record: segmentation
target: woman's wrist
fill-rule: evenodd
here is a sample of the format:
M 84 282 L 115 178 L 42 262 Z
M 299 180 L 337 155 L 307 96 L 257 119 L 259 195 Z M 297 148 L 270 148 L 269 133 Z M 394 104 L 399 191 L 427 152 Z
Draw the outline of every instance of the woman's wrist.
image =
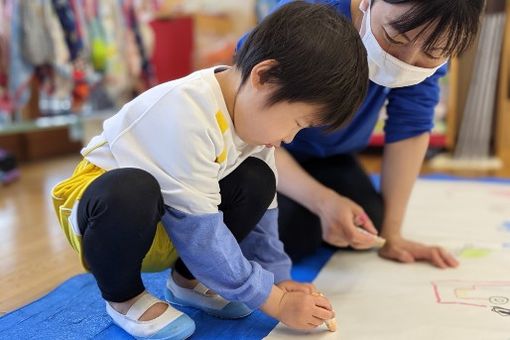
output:
M 381 230 L 379 234 L 379 235 L 387 240 L 393 240 L 402 238 L 401 233 L 401 229 L 400 224 L 391 224 L 383 223 Z
M 316 195 L 309 195 L 309 204 L 306 206 L 310 211 L 319 216 L 322 214 L 324 208 L 328 202 L 332 199 L 333 195 L 338 195 L 336 192 L 329 188 L 321 185 L 322 186 L 315 191 Z

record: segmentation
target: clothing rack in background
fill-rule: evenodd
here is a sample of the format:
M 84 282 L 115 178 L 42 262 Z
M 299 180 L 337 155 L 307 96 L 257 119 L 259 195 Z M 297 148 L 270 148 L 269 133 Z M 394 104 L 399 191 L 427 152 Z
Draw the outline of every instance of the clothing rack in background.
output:
M 99 123 L 139 93 L 158 83 L 188 74 L 191 70 L 193 37 L 190 18 L 154 19 L 154 13 L 158 11 L 160 0 L 39 0 L 35 1 L 0 0 L 0 147 L 10 152 L 21 162 L 43 159 L 79 151 L 91 121 Z
M 18 123 L 33 120 L 43 116 L 50 116 L 116 107 L 122 105 L 136 93 L 156 84 L 150 58 L 154 38 L 146 18 L 150 13 L 150 2 L 133 0 L 71 0 L 67 1 L 51 0 L 24 1 L 0 0 L 0 124 Z

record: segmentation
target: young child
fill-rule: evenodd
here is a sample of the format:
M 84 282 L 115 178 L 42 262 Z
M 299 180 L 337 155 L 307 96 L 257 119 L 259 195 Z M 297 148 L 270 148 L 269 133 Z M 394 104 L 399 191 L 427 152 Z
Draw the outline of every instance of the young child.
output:
M 303 127 L 323 125 L 333 130 L 346 122 L 362 100 L 367 89 L 368 71 L 365 52 L 358 33 L 347 20 L 328 7 L 297 1 L 282 7 L 256 27 L 236 56 L 234 67 L 221 66 L 196 72 L 184 78 L 159 85 L 140 95 L 104 123 L 104 130 L 82 150 L 83 159 L 71 177 L 55 186 L 52 193 L 60 223 L 70 243 L 79 252 L 84 267 L 92 273 L 106 302 L 106 310 L 116 324 L 135 337 L 146 339 L 183 339 L 193 334 L 195 324 L 189 317 L 146 292 L 140 276 L 141 271 L 158 271 L 174 266 L 164 291 L 168 302 L 198 308 L 221 318 L 241 318 L 258 308 L 292 328 L 311 329 L 334 317 L 330 303 L 322 296 L 313 293 L 313 286 L 290 281 L 290 262 L 277 236 L 276 178 L 273 147 L 290 142 Z

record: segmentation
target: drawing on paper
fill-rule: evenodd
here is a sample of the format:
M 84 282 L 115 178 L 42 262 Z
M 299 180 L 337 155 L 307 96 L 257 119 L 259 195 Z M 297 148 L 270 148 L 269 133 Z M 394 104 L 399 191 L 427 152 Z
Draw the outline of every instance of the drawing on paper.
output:
M 477 247 L 476 247 L 472 245 L 467 245 L 457 251 L 456 252 L 457 257 L 467 259 L 477 259 L 485 257 L 491 254 L 493 250 L 485 248 Z
M 505 308 L 496 306 L 492 308 L 492 311 L 497 313 L 498 314 L 502 316 L 510 316 L 510 309 Z
M 479 307 L 492 308 L 491 310 L 502 316 L 506 316 L 510 315 L 510 281 L 472 281 L 450 280 L 431 282 L 437 303 L 442 304 L 455 304 Z

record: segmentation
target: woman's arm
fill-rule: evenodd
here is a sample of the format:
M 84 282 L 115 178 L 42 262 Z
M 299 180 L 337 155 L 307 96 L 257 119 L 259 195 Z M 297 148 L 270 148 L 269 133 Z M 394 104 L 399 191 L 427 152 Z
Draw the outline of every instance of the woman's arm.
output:
M 384 258 L 406 263 L 422 260 L 429 262 L 440 268 L 455 267 L 459 264 L 453 256 L 443 249 L 436 246 L 428 246 L 402 238 L 401 233 L 402 223 L 410 196 L 415 182 L 420 170 L 429 142 L 429 133 L 425 133 L 416 137 L 410 138 L 395 143 L 387 144 L 385 148 L 382 167 L 381 188 L 385 204 L 385 212 L 381 235 L 388 240 L 385 246 L 379 253 Z
M 365 213 L 361 207 L 349 199 L 340 195 L 333 190 L 323 185 L 307 173 L 285 149 L 278 147 L 275 153 L 279 179 L 277 188 L 279 193 L 283 194 L 304 206 L 313 213 L 320 217 L 324 240 L 329 243 L 336 246 L 343 247 L 350 245 L 355 248 L 360 249 L 370 248 L 378 242 L 375 236 L 377 232 L 371 221 L 367 218 Z M 355 224 L 356 220 L 361 218 L 361 216 L 365 216 L 365 222 L 363 226 L 369 233 L 363 233 L 358 231 Z

